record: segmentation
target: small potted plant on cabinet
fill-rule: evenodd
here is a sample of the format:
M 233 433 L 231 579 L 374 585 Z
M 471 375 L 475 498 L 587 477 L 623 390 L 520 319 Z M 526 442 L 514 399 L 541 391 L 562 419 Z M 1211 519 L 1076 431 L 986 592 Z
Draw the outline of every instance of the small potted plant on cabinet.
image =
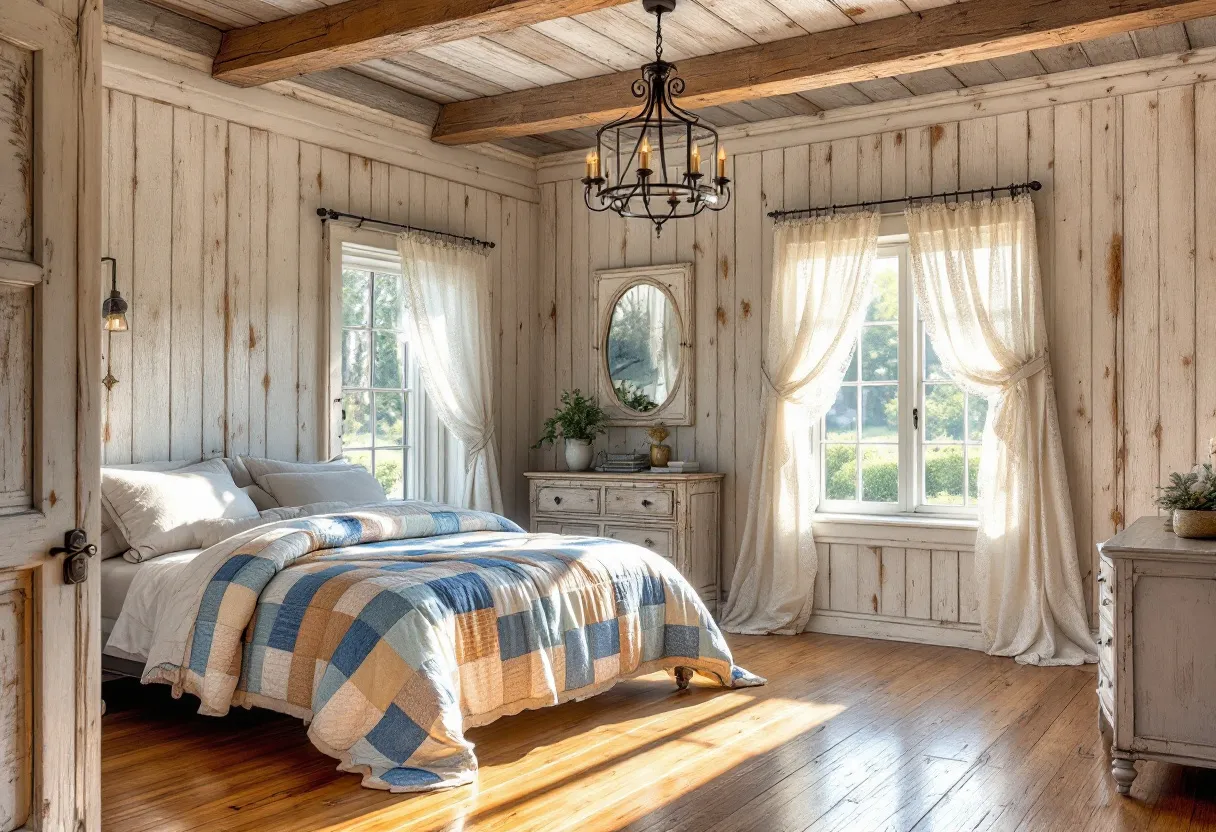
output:
M 1173 531 L 1180 537 L 1191 538 L 1216 538 L 1216 475 L 1211 464 L 1199 464 L 1187 474 L 1171 473 L 1169 485 L 1159 489 L 1160 493 L 1156 501 L 1158 506 L 1171 513 Z
M 554 414 L 544 422 L 542 435 L 533 448 L 539 448 L 546 442 L 554 443 L 560 438 L 564 440 L 564 450 L 567 467 L 572 471 L 583 471 L 589 469 L 592 458 L 592 444 L 597 436 L 606 432 L 607 415 L 595 400 L 585 397 L 579 389 L 561 393 L 561 407 L 556 409 Z

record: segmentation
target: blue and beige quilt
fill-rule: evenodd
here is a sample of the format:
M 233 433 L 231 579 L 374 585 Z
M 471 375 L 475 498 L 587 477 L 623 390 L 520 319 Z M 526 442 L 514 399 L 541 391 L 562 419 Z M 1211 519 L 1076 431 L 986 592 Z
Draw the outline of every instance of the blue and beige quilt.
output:
M 693 589 L 668 561 L 638 546 L 610 539 L 526 534 L 511 521 L 497 515 L 421 503 L 395 503 L 276 523 L 236 535 L 201 554 L 177 586 L 160 619 L 143 681 L 165 683 L 201 699 L 200 712 L 221 715 L 232 705 L 268 707 L 309 721 L 309 737 L 320 750 L 339 759 L 341 769 L 362 774 L 364 785 L 396 791 L 423 791 L 471 782 L 477 762 L 464 730 L 522 710 L 588 697 L 634 675 L 686 666 L 729 688 L 763 684 L 764 680 L 734 666 L 727 643 Z

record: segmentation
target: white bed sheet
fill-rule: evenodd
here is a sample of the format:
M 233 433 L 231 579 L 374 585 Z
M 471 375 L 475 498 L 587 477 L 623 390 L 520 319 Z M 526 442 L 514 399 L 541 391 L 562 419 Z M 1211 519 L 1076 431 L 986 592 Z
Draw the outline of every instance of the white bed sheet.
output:
M 146 658 L 152 643 L 155 624 L 162 604 L 166 602 L 175 576 L 192 562 L 203 549 L 191 549 L 163 555 L 138 564 L 127 563 L 123 558 L 114 558 L 103 561 L 101 571 L 102 618 L 115 620 L 102 651 L 123 658 Z

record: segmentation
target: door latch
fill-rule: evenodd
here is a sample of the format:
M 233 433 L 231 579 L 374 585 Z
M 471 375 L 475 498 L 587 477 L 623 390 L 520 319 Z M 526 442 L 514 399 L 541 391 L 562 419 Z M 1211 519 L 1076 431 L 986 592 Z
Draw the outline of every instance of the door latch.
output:
M 914 407 L 912 411 L 913 425 L 914 430 L 919 428 L 919 409 Z
M 66 554 L 64 562 L 64 582 L 70 585 L 84 582 L 88 576 L 88 560 L 97 553 L 97 547 L 93 544 L 88 543 L 86 532 L 82 529 L 74 529 L 64 534 L 64 547 L 55 547 L 50 550 L 51 555 Z

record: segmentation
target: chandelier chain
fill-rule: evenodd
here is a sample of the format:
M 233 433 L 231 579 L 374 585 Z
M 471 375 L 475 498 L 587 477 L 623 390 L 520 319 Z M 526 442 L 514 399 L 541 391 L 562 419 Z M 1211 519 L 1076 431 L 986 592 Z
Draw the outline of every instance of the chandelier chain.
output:
M 661 11 L 656 14 L 656 62 L 662 62 L 663 47 L 662 24 L 662 13 Z

